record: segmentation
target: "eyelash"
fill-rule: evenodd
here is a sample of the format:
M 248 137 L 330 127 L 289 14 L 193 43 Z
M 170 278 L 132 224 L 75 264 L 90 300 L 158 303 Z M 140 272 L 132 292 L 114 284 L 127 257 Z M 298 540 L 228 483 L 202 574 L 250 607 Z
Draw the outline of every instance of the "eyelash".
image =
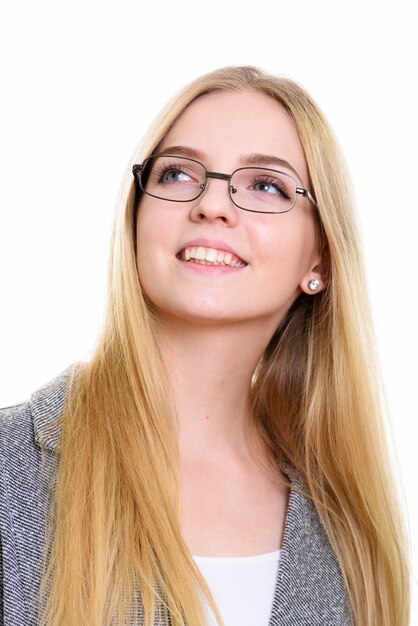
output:
M 264 176 L 260 176 L 255 178 L 254 178 L 252 182 L 252 185 L 256 185 L 258 183 L 270 184 L 277 188 L 279 192 L 280 192 L 287 197 L 285 198 L 289 198 L 289 195 L 286 187 L 282 184 L 279 183 L 281 182 L 274 178 Z
M 190 176 L 191 175 L 186 172 L 185 173 L 183 168 L 178 165 L 174 164 L 170 165 L 171 164 L 164 164 L 160 166 L 159 167 L 154 173 L 155 182 L 161 183 L 163 182 L 163 178 L 166 173 L 172 171 L 180 172 L 184 172 L 186 175 Z

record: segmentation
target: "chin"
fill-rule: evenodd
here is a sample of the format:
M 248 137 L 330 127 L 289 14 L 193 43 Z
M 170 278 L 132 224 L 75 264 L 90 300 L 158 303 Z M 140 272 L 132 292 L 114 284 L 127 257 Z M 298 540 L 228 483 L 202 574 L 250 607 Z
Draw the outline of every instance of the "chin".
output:
M 225 311 L 212 311 L 197 309 L 168 309 L 157 307 L 157 312 L 161 319 L 169 321 L 173 323 L 184 323 L 202 325 L 215 325 L 223 323 L 230 323 L 238 320 L 230 316 L 225 316 Z

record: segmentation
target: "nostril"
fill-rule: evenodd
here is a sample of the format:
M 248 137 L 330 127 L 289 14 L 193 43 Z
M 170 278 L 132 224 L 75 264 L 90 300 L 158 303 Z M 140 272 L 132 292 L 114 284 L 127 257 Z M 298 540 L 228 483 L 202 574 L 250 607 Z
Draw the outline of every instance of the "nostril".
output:
M 202 221 L 208 219 L 208 216 L 204 213 L 200 212 L 198 215 L 198 218 Z M 224 223 L 228 222 L 228 218 L 222 215 L 218 215 L 216 219 L 221 219 Z

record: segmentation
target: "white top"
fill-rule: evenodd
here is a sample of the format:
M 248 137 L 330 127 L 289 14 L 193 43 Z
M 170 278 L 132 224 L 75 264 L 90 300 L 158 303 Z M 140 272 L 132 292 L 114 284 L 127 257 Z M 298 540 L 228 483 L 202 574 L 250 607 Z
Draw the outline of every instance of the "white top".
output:
M 192 556 L 195 562 L 207 583 L 224 622 L 224 626 L 268 626 L 272 605 L 281 549 L 274 552 L 261 555 L 242 557 L 210 557 Z M 205 603 L 208 622 L 209 626 L 216 626 L 217 622 L 209 606 Z

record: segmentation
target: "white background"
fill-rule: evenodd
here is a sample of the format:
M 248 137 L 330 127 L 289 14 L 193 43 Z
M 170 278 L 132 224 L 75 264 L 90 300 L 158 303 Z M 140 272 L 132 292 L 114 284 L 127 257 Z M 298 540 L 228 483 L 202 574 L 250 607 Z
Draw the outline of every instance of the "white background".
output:
M 411 531 L 415 577 L 418 563 L 417 446 L 417 232 L 417 24 L 412 1 L 296 2 L 169 2 L 91 1 L 53 2 L 24 0 L 4 3 L 0 12 L 1 111 L 0 122 L 0 407 L 24 400 L 34 390 L 77 360 L 87 359 L 99 329 L 103 308 L 108 244 L 115 200 L 123 170 L 136 144 L 161 106 L 186 82 L 207 71 L 227 64 L 251 64 L 295 79 L 309 90 L 332 123 L 343 147 L 355 185 L 365 251 L 373 312 L 390 416 L 390 434 L 400 488 Z M 411 623 L 418 624 L 417 607 Z

